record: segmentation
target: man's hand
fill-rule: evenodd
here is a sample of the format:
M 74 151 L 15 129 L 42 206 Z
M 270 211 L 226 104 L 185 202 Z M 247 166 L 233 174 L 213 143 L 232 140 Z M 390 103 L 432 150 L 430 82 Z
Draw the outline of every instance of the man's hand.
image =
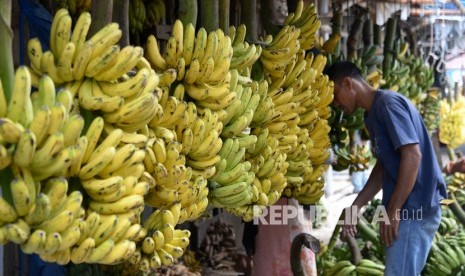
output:
M 352 212 L 355 209 L 351 206 L 344 209 L 343 216 L 343 223 L 344 223 L 342 227 L 342 238 L 353 237 L 356 235 L 357 231 L 356 227 L 357 221 L 356 219 L 353 219 L 353 215 Z M 355 211 L 357 210 L 356 208 Z
M 380 232 L 381 242 L 387 246 L 389 246 L 393 244 L 393 243 L 397 238 L 400 219 L 398 210 L 390 211 L 388 210 L 387 214 L 389 219 L 389 224 L 385 222 L 381 222 L 380 225 Z
M 356 225 L 354 224 L 344 224 L 342 227 L 342 237 L 345 238 L 349 237 L 353 237 L 355 236 L 357 232 Z

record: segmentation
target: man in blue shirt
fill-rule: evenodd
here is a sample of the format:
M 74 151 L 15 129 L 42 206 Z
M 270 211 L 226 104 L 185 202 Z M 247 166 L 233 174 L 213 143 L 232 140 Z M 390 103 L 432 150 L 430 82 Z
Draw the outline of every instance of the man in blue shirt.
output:
M 388 220 L 380 222 L 380 234 L 381 242 L 386 246 L 385 275 L 408 276 L 419 275 L 425 265 L 434 235 L 438 228 L 441 215 L 440 200 L 447 197 L 444 181 L 426 128 L 419 113 L 407 98 L 398 93 L 384 90 L 374 90 L 363 78 L 359 70 L 353 63 L 345 61 L 333 64 L 326 72 L 330 79 L 334 81 L 334 104 L 348 114 L 359 108 L 365 109 L 365 123 L 369 132 L 374 154 L 377 160 L 376 164 L 365 186 L 355 199 L 351 207 L 345 211 L 359 210 L 383 188 L 383 202 Z M 342 236 L 354 236 L 356 232 L 356 225 L 347 222 L 342 229 Z

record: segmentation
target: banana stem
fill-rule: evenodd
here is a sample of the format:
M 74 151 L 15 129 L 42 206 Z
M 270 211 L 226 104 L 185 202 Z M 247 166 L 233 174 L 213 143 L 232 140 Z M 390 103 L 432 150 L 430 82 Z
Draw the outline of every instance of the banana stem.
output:
M 335 228 L 330 239 L 327 249 L 328 252 L 332 251 L 338 239 L 339 234 L 341 227 L 342 226 L 338 223 Z M 343 211 L 340 216 L 338 221 L 342 221 L 345 217 L 345 211 Z
M 393 50 L 395 35 L 397 27 L 397 19 L 392 17 L 388 19 L 387 24 L 385 37 L 384 46 L 384 51 L 383 70 L 383 74 L 384 76 L 388 76 L 390 72 L 391 67 L 391 63 L 393 58 L 392 50 Z
M 93 0 L 91 13 L 92 17 L 92 23 L 89 32 L 90 36 L 91 36 L 96 33 L 101 29 L 112 21 L 113 1 L 114 0 L 109 0 L 105 1 L 94 1 Z
M 350 29 L 350 32 L 348 37 L 347 46 L 348 53 L 347 55 L 349 60 L 355 60 L 357 57 L 357 44 L 359 40 L 361 31 L 363 26 L 364 16 L 365 12 L 363 10 L 359 9 L 358 9 L 356 13 L 356 17 Z
M 341 35 L 341 28 L 343 20 L 342 7 L 340 2 L 332 0 L 332 7 L 333 15 L 331 29 L 332 27 L 332 36 L 335 35 Z M 335 57 L 340 57 L 341 53 L 341 40 L 339 40 L 336 45 L 333 55 Z
M 4 92 L 6 102 L 8 103 L 11 97 L 12 91 L 13 91 L 14 73 L 13 55 L 12 50 L 13 32 L 10 26 L 11 22 L 12 0 L 5 0 L 0 2 L 0 32 L 2 39 L 0 39 L 0 77 Z
M 382 245 L 378 236 L 377 233 L 366 224 L 363 221 L 359 220 L 357 224 L 357 229 L 361 236 L 365 239 L 370 241 L 375 245 L 378 250 L 382 248 Z
M 185 26 L 190 23 L 194 26 L 194 29 L 196 27 L 198 12 L 198 6 L 197 0 L 179 0 L 179 5 L 178 12 L 179 18 L 183 24 Z
M 362 259 L 361 251 L 360 250 L 356 240 L 354 237 L 347 237 L 345 240 L 347 243 L 352 256 L 352 260 L 351 261 L 354 265 L 358 265 L 358 264 Z
M 281 30 L 281 26 L 275 24 L 274 22 L 276 11 L 277 10 L 275 1 L 271 0 L 266 0 L 261 2 L 260 12 L 261 22 L 262 20 L 262 25 L 266 33 L 274 36 Z M 241 19 L 250 15 L 243 15 L 249 11 L 243 10 L 250 7 L 243 7 L 242 10 L 243 14 Z M 294 11 L 295 7 L 288 6 L 289 13 Z M 249 31 L 249 26 L 247 26 L 247 36 L 252 31 Z M 247 19 L 246 23 L 247 22 L 252 19 Z M 250 26 L 251 29 L 255 26 Z M 247 3 L 250 4 L 252 3 Z
M 341 28 L 343 20 L 342 7 L 340 1 L 337 1 L 333 0 L 332 3 L 333 16 L 332 23 L 332 34 L 341 34 Z
M 453 192 L 449 192 L 449 198 L 454 201 L 454 202 L 450 204 L 450 207 L 452 211 L 457 218 L 458 221 L 463 225 L 465 225 L 465 212 L 457 201 L 457 200 Z
M 382 33 L 381 28 L 382 27 L 374 22 L 373 23 L 373 43 L 376 45 L 381 45 L 382 41 L 381 35 Z
M 230 24 L 230 0 L 219 0 L 219 28 L 223 30 L 223 32 L 228 33 Z
M 119 40 L 119 44 L 121 48 L 126 46 L 129 45 L 129 20 L 128 16 L 129 12 L 129 0 L 113 0 L 113 21 L 118 23 L 120 28 L 122 32 L 122 36 L 120 42 Z
M 207 32 L 215 31 L 215 30 L 219 28 L 219 5 L 218 0 L 200 0 L 200 18 L 201 26 L 204 27 Z
M 457 158 L 453 148 L 452 148 L 448 146 L 447 149 L 447 153 L 448 151 L 449 158 L 451 162 L 455 161 Z
M 373 24 L 371 20 L 369 18 L 365 20 L 363 27 L 363 42 L 365 47 L 368 47 L 373 45 Z

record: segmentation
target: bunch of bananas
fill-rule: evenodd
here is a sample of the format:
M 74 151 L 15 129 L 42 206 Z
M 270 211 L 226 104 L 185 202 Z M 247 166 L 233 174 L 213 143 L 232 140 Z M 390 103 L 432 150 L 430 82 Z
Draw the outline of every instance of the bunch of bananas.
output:
M 355 269 L 358 275 L 362 276 L 367 275 L 384 275 L 385 266 L 374 261 L 369 259 L 362 259 L 357 265 Z M 340 274 L 343 275 L 345 274 Z
M 465 173 L 459 172 L 455 172 L 454 174 L 446 176 L 445 179 L 448 189 L 450 187 L 453 187 L 457 189 L 463 189 L 465 186 Z
M 375 262 L 369 259 L 363 259 L 356 265 L 347 260 L 342 260 L 331 266 L 323 272 L 328 275 L 349 275 L 353 274 L 362 276 L 367 275 L 384 275 L 384 271 L 385 269 L 384 265 Z
M 318 55 L 309 60 L 316 73 L 316 78 L 310 87 L 316 91 L 316 96 L 302 104 L 307 110 L 315 109 L 318 113 L 318 119 L 314 121 L 310 124 L 304 125 L 304 120 L 300 126 L 305 126 L 309 131 L 309 136 L 313 143 L 313 147 L 308 149 L 313 170 L 305 175 L 303 184 L 299 194 L 296 198 L 300 203 L 307 204 L 312 204 L 319 200 L 323 193 L 324 180 L 321 177 L 327 166 L 326 162 L 329 156 L 329 149 L 331 146 L 329 135 L 330 127 L 327 120 L 331 117 L 331 109 L 329 105 L 333 98 L 333 92 L 334 86 L 333 82 L 329 80 L 328 76 L 322 73 L 324 67 L 326 63 L 326 58 L 322 55 Z
M 145 3 L 146 19 L 144 23 L 146 28 L 151 28 L 156 26 L 166 21 L 166 9 L 164 1 L 160 0 L 152 0 Z
M 193 169 L 186 165 L 187 161 L 182 149 L 184 145 L 175 140 L 175 133 L 163 127 L 158 127 L 154 130 L 156 137 L 150 138 L 150 142 L 146 145 L 147 157 L 144 162 L 148 171 L 152 175 L 155 180 L 156 186 L 150 190 L 145 197 L 145 201 L 148 205 L 159 208 L 167 208 L 179 201 L 180 205 L 180 218 L 175 220 L 181 223 L 187 220 L 192 220 L 198 218 L 206 208 L 208 204 L 208 191 L 206 179 L 201 176 L 193 176 Z
M 130 256 L 135 249 L 134 240 L 145 234 L 139 224 L 132 224 L 130 216 L 124 215 L 135 206 L 124 197 L 126 190 L 113 193 L 120 186 L 109 187 L 110 180 L 93 180 L 92 178 L 108 167 L 112 157 L 107 152 L 115 154 L 115 148 L 110 144 L 116 134 L 110 135 L 96 148 L 100 135 L 95 135 L 96 131 L 88 131 L 86 136 L 80 136 L 84 126 L 84 119 L 79 115 L 71 115 L 72 96 L 68 90 L 62 90 L 56 95 L 53 81 L 47 76 L 41 77 L 38 91 L 29 96 L 31 86 L 29 72 L 24 66 L 17 70 L 15 89 L 3 121 L 2 128 L 8 132 L 5 140 L 2 134 L 2 144 L 11 150 L 10 162 L 1 173 L 11 170 L 13 179 L 10 184 L 12 206 L 2 198 L 6 221 L 4 241 L 10 240 L 21 245 L 22 249 L 28 253 L 37 253 L 44 260 L 61 264 L 87 262 L 95 262 L 111 264 L 122 261 Z M 102 201 L 91 201 L 86 212 L 82 207 L 83 195 L 80 191 L 69 192 L 67 177 L 80 177 L 83 186 L 92 188 L 95 193 L 85 193 Z M 137 207 L 143 206 L 143 196 L 138 196 Z M 100 132 L 104 129 L 101 117 L 99 126 Z M 123 182 L 119 175 L 117 181 Z M 100 214 L 91 212 L 96 209 Z M 94 185 L 100 185 L 101 191 Z M 113 212 L 120 213 L 117 217 Z M 6 128 L 10 124 L 10 131 Z
M 251 135 L 243 138 L 228 138 L 226 139 L 222 148 L 219 153 L 221 160 L 217 167 L 218 169 L 217 173 L 210 179 L 211 199 L 213 206 L 218 207 L 234 208 L 241 207 L 251 202 L 255 195 L 252 184 L 255 178 L 255 174 L 250 171 L 251 167 L 251 163 L 248 161 L 244 161 L 246 149 L 250 146 L 257 140 L 255 136 Z
M 50 46 L 51 51 L 42 53 L 37 39 L 32 39 L 28 45 L 31 67 L 38 75 L 46 73 L 51 77 L 43 76 L 34 83 L 38 91 L 23 99 L 31 99 L 33 111 L 42 122 L 40 127 L 34 127 L 44 132 L 38 136 L 36 151 L 43 160 L 35 161 L 44 164 L 44 168 L 31 170 L 38 172 L 37 179 L 47 181 L 51 177 L 57 176 L 74 177 L 80 190 L 85 191 L 88 209 L 80 215 L 84 224 L 80 227 L 81 233 L 70 249 L 70 254 L 48 253 L 45 258 L 49 261 L 70 262 L 78 263 L 85 262 L 107 264 L 119 263 L 131 257 L 136 249 L 136 242 L 144 238 L 147 232 L 140 224 L 140 215 L 144 208 L 144 195 L 155 186 L 155 179 L 146 170 L 144 162 L 146 154 L 145 146 L 149 139 L 147 125 L 155 115 L 163 112 L 158 102 L 162 90 L 156 90 L 159 79 L 142 56 L 142 48 L 130 46 L 120 49 L 116 44 L 121 36 L 121 32 L 115 23 L 110 24 L 99 31 L 90 39 L 86 41 L 87 32 L 90 26 L 90 14 L 84 13 L 80 16 L 71 36 L 71 18 L 66 10 L 60 10 L 56 13 L 52 26 Z M 55 95 L 56 84 L 65 87 Z M 85 124 L 87 131 L 85 136 L 80 136 Z M 126 74 L 133 69 L 137 69 L 136 74 Z M 101 117 L 95 117 L 89 111 L 98 113 Z M 86 116 L 86 123 L 81 116 L 80 111 Z M 58 158 L 62 159 L 63 166 L 59 166 Z M 21 115 L 24 121 L 30 117 Z M 46 202 L 41 204 L 46 208 Z M 38 213 L 42 209 L 36 208 Z M 28 82 L 23 80 L 26 86 Z
M 125 262 L 124 266 L 144 272 L 154 271 L 162 265 L 169 265 L 183 254 L 189 242 L 189 232 L 175 229 L 178 224 L 199 218 L 210 203 L 250 221 L 256 214 L 254 205 L 268 206 L 273 204 L 283 195 L 296 197 L 303 203 L 313 203 L 321 196 L 324 183 L 322 176 L 330 145 L 328 120 L 332 114 L 329 105 L 333 97 L 333 84 L 322 72 L 326 62 L 324 56 L 304 53 L 314 44 L 314 35 L 320 24 L 312 5 L 304 9 L 300 0 L 298 10 L 275 38 L 269 36 L 263 47 L 245 41 L 246 26 L 231 27 L 229 36 L 219 29 L 208 33 L 201 27 L 196 34 L 193 24 L 184 25 L 178 19 L 174 24 L 165 51 L 161 53 L 156 36 L 148 36 L 145 55 L 142 47 L 128 46 L 121 49 L 117 44 L 122 34 L 116 23 L 109 24 L 87 39 L 91 21 L 89 13 L 81 13 L 73 29 L 70 13 L 62 8 L 55 14 L 50 37 L 50 51 L 43 52 L 37 39 L 29 40 L 30 74 L 24 66 L 18 70 L 15 91 L 9 105 L 0 96 L 0 168 L 10 170 L 11 201 L 7 190 L 4 201 L 0 200 L 5 217 L 5 239 L 27 244 L 26 250 L 39 253 L 46 260 L 65 264 L 69 262 L 111 264 Z M 132 26 L 139 32 L 147 14 L 155 19 L 154 4 L 149 5 L 151 12 L 146 12 L 143 1 L 131 1 Z M 155 208 L 144 222 L 140 215 L 147 205 Z M 253 73 L 252 67 L 263 67 L 263 75 Z M 43 251 L 42 242 L 57 250 Z M 31 95 L 31 84 L 39 89 Z M 56 246 L 59 235 L 64 245 Z M 52 203 L 58 196 L 62 202 Z
M 264 93 L 258 91 L 260 87 L 258 82 L 250 80 L 250 85 L 237 83 L 236 85 L 231 87 L 231 89 L 235 89 L 236 98 L 233 103 L 226 110 L 227 114 L 223 121 L 224 126 L 221 135 L 224 138 L 240 136 L 251 125 L 253 118 L 261 99 L 260 93 Z M 237 70 L 233 70 L 234 77 L 240 78 L 239 77 Z
M 186 267 L 188 267 L 189 271 L 191 271 L 195 273 L 200 273 L 202 269 L 201 266 L 200 261 L 197 259 L 195 251 L 191 250 L 188 249 L 184 255 L 183 258 L 183 262 Z
M 386 82 L 382 87 L 397 91 L 405 96 L 419 109 L 422 103 L 427 96 L 427 92 L 428 90 L 434 82 L 434 73 L 432 68 L 427 65 L 423 64 L 422 59 L 416 58 L 408 51 L 409 45 L 407 42 L 401 43 L 397 43 L 395 48 L 396 56 L 388 73 L 384 75 Z
M 439 138 L 440 142 L 446 144 L 449 149 L 454 149 L 465 142 L 465 121 L 462 115 L 465 110 L 465 99 L 462 95 L 458 95 L 457 99 L 451 99 L 450 101 L 447 99 L 442 99 L 440 105 L 440 117 L 439 134 Z
M 439 128 L 440 122 L 440 110 L 441 94 L 438 88 L 432 88 L 428 90 L 427 95 L 425 99 L 421 105 L 420 112 L 426 126 L 430 133 L 435 132 Z
M 136 252 L 129 258 L 128 263 L 134 266 L 138 266 L 139 270 L 146 273 L 155 271 L 163 265 L 168 266 L 172 265 L 176 259 L 181 257 L 189 244 L 190 231 L 186 230 L 175 229 L 174 226 L 178 224 L 181 214 L 181 203 L 176 203 L 168 208 L 161 208 L 154 211 L 147 219 L 144 223 L 144 229 L 148 229 L 146 237 L 139 241 Z
M 356 266 L 351 262 L 348 260 L 342 260 L 337 262 L 324 271 L 325 275 L 349 275 L 356 270 Z
M 371 45 L 367 45 L 360 50 L 361 52 L 360 57 L 354 60 L 354 62 L 358 67 L 365 78 L 369 81 L 373 81 L 373 85 L 372 85 L 375 89 L 379 88 L 379 82 L 381 79 L 383 73 L 376 69 L 382 64 L 383 60 L 383 55 L 381 46 L 377 44 L 373 44 Z M 374 73 L 378 72 L 379 74 Z
M 116 23 L 111 23 L 100 30 L 87 41 L 86 37 L 91 23 L 90 13 L 81 14 L 71 35 L 71 19 L 67 10 L 61 9 L 55 15 L 52 25 L 50 39 L 50 51 L 43 53 L 38 39 L 31 39 L 28 44 L 28 53 L 33 71 L 38 74 L 48 74 L 56 85 L 62 84 L 70 90 L 73 96 L 78 95 L 80 106 L 88 110 L 102 111 L 106 121 L 128 132 L 134 132 L 143 128 L 157 112 L 157 94 L 152 94 L 160 81 L 150 69 L 143 57 L 143 51 L 142 47 L 127 46 L 122 49 L 116 44 L 121 37 L 121 31 Z M 134 77 L 127 76 L 128 72 L 136 67 L 141 70 Z M 39 85 L 33 82 L 34 87 Z
M 260 56 L 260 61 L 263 66 L 265 74 L 268 74 L 274 81 L 283 83 L 287 77 L 286 72 L 286 67 L 295 59 L 297 54 L 301 48 L 298 38 L 300 34 L 300 29 L 297 27 L 285 25 L 271 41 L 265 41 L 266 45 L 264 47 Z
M 427 263 L 425 267 L 425 275 L 458 275 L 454 272 L 461 269 L 465 262 L 465 254 L 461 247 L 463 244 L 463 235 L 462 235 L 451 238 L 448 237 L 442 240 L 435 242 L 433 242 L 431 251 L 429 255 Z
M 335 152 L 337 156 L 337 163 L 332 167 L 337 171 L 348 169 L 352 172 L 362 171 L 367 170 L 372 157 L 371 151 L 369 146 L 365 145 L 355 145 L 350 150 L 346 147 L 336 148 Z
M 146 17 L 148 13 L 146 13 L 146 7 L 143 0 L 133 0 L 129 1 L 129 20 L 130 32 L 134 34 L 142 32 L 144 29 L 144 25 L 146 21 Z
M 296 8 L 295 12 L 289 14 L 286 18 L 284 22 L 286 25 L 290 25 L 300 29 L 300 33 L 298 39 L 300 43 L 300 47 L 305 50 L 309 50 L 313 48 L 316 40 L 315 35 L 319 28 L 322 22 L 318 18 L 316 9 L 314 5 L 308 5 L 304 8 L 304 1 L 299 1 Z
M 209 108 L 216 111 L 226 108 L 235 99 L 235 94 L 229 89 L 230 79 L 229 69 L 231 64 L 232 52 L 231 40 L 229 36 L 225 36 L 221 30 L 214 31 L 207 34 L 204 28 L 200 28 L 196 36 L 194 26 L 190 23 L 184 27 L 180 20 L 176 20 L 173 26 L 172 36 L 168 40 L 166 48 L 166 52 L 162 55 L 160 52 L 157 40 L 154 35 L 149 36 L 147 43 L 147 59 L 156 71 L 163 72 L 169 68 L 175 69 L 177 73 L 177 81 L 183 81 L 187 96 L 200 107 Z
M 359 107 L 356 111 L 351 114 L 344 114 L 338 124 L 342 127 L 350 131 L 353 131 L 362 129 L 365 127 L 364 120 L 364 110 L 360 108 Z
M 231 60 L 230 69 L 236 69 L 242 74 L 240 75 L 250 76 L 252 65 L 258 60 L 261 55 L 263 51 L 262 47 L 260 45 L 250 44 L 245 41 L 246 33 L 246 25 L 242 24 L 236 27 L 234 26 L 230 26 L 229 31 L 229 37 L 231 38 L 233 50 L 233 55 Z
M 71 14 L 74 17 L 79 16 L 81 13 L 86 12 L 90 12 L 92 5 L 92 0 L 54 0 L 53 2 L 54 8 L 55 10 L 64 9 L 68 9 Z
M 439 226 L 438 231 L 442 236 L 449 235 L 454 233 L 458 230 L 458 226 L 457 222 L 454 217 L 447 217 L 443 215 L 441 218 L 441 220 Z

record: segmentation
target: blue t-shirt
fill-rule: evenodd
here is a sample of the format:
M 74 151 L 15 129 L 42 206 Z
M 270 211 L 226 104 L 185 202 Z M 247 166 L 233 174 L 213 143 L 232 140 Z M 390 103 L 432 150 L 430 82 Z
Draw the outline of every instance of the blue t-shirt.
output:
M 375 94 L 374 100 L 370 111 L 365 114 L 365 123 L 369 132 L 374 154 L 384 167 L 382 189 L 383 187 L 383 205 L 387 205 L 394 190 L 397 180 L 401 157 L 399 147 L 409 144 L 418 144 L 422 156 L 416 181 L 413 189 L 403 207 L 403 212 L 415 215 L 420 211 L 422 215 L 427 215 L 437 208 L 441 199 L 447 198 L 446 186 L 438 163 L 435 154 L 428 132 L 418 111 L 407 98 L 398 93 L 388 91 L 378 90 Z

